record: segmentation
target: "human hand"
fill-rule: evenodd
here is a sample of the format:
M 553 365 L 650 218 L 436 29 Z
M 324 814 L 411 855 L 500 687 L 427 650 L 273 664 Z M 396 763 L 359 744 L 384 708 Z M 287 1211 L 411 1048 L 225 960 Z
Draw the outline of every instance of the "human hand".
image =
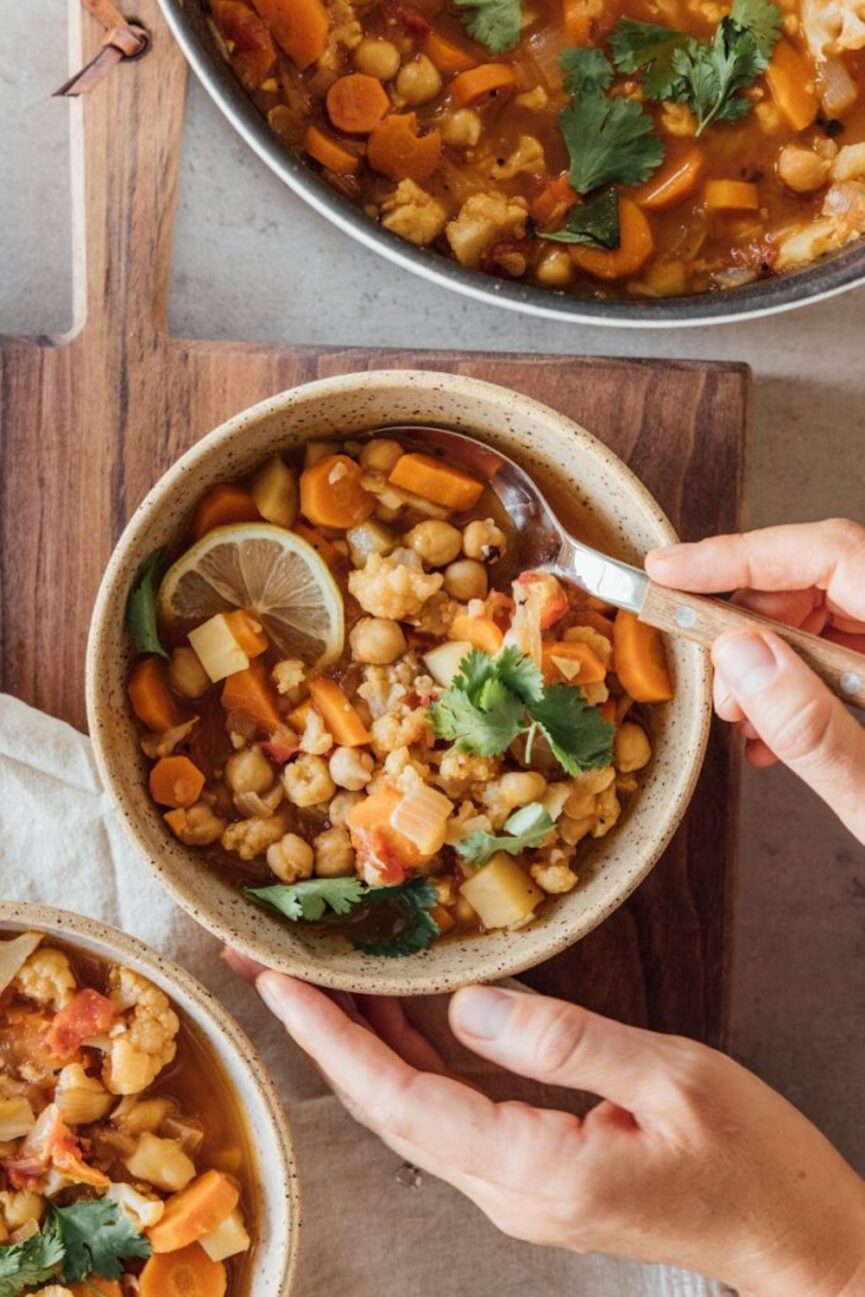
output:
M 714 1275 L 757 1297 L 861 1297 L 865 1292 L 865 1187 L 821 1134 L 783 1099 L 727 1057 L 692 1042 L 627 1027 L 563 1002 L 494 988 L 468 987 L 450 1001 L 450 1022 L 455 1035 L 472 1051 L 523 1076 L 604 1096 L 586 1118 L 512 1102 L 496 1103 L 454 1077 L 395 1000 L 330 995 L 293 979 L 263 970 L 230 951 L 229 963 L 255 983 L 261 997 L 329 1082 L 353 1116 L 403 1158 L 461 1189 L 505 1233 L 536 1243 L 673 1264 Z
M 824 522 L 774 527 L 741 535 L 727 535 L 653 551 L 646 557 L 646 570 L 656 583 L 686 591 L 714 593 L 736 590 L 736 601 L 760 614 L 865 652 L 865 528 L 843 519 Z M 783 641 L 772 632 L 749 629 L 722 634 L 713 647 L 715 709 L 722 719 L 741 725 L 746 736 L 746 756 L 751 763 L 762 768 L 780 759 L 817 792 L 859 840 L 865 844 L 865 730 Z

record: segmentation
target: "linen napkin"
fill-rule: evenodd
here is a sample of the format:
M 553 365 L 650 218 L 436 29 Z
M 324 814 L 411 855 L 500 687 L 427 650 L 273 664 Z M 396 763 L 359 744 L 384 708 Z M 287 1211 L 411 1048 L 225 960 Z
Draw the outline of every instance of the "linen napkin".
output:
M 220 944 L 180 910 L 162 890 L 130 846 L 102 788 L 87 736 L 7 695 L 0 695 L 0 894 L 5 899 L 28 900 L 70 909 L 118 926 L 171 956 L 199 978 L 241 1023 L 265 1059 L 286 1106 L 298 1153 L 304 1220 L 295 1297 L 525 1297 L 720 1297 L 722 1286 L 684 1272 L 535 1247 L 504 1237 L 464 1197 L 427 1174 L 411 1169 L 348 1116 L 249 987 L 238 980 L 218 957 Z M 445 996 L 406 1002 L 412 1018 L 429 1033 L 449 1061 L 482 1082 L 489 1093 L 562 1106 L 574 1103 L 572 1096 L 511 1079 L 460 1048 L 447 1031 Z

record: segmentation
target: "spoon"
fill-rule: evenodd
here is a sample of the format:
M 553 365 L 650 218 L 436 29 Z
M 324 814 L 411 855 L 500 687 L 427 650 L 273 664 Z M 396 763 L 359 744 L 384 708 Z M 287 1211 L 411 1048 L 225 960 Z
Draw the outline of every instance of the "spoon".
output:
M 472 437 L 443 428 L 409 425 L 377 429 L 361 438 L 392 437 L 414 450 L 450 461 L 487 483 L 498 498 L 517 532 L 519 564 L 522 569 L 543 570 L 572 583 L 613 606 L 636 614 L 642 621 L 662 631 L 679 636 L 708 649 L 723 632 L 753 628 L 769 628 L 796 651 L 808 665 L 843 702 L 865 709 L 865 656 L 830 641 L 774 621 L 723 600 L 669 589 L 654 584 L 642 569 L 600 553 L 579 540 L 565 528 L 529 475 L 509 457 Z

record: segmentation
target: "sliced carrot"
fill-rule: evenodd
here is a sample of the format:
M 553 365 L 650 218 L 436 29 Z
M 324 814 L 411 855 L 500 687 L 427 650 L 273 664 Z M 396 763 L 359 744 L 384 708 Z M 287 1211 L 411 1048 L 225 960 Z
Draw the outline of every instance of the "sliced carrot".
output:
M 599 278 L 606 280 L 616 280 L 637 273 L 654 251 L 654 240 L 649 222 L 635 202 L 622 198 L 619 204 L 620 246 L 610 252 L 573 244 L 569 249 L 572 260 L 578 267 Z
M 364 521 L 376 507 L 376 497 L 361 485 L 363 471 L 360 465 L 348 455 L 330 453 L 302 471 L 299 484 L 301 513 L 315 525 L 343 529 L 348 529 Z
M 477 65 L 477 59 L 461 46 L 435 31 L 431 31 L 423 43 L 423 50 L 440 72 L 446 75 L 450 75 L 470 70 Z
M 819 111 L 819 100 L 815 91 L 815 72 L 808 60 L 786 39 L 782 38 L 777 42 L 766 76 L 773 99 L 786 124 L 796 131 L 804 130 L 813 123 Z
M 634 700 L 645 703 L 667 701 L 673 697 L 673 688 L 667 664 L 663 640 L 659 632 L 638 619 L 634 614 L 621 610 L 617 614 L 614 625 L 614 669 L 623 687 Z
M 338 142 L 314 125 L 310 125 L 306 130 L 302 143 L 304 150 L 316 161 L 327 170 L 339 175 L 353 174 L 359 167 L 359 158 L 341 146 Z
M 609 724 L 614 724 L 616 720 L 616 700 L 613 696 L 609 696 L 601 706 L 601 716 L 604 721 Z
M 486 96 L 516 86 L 516 74 L 512 65 L 496 63 L 485 63 L 477 66 L 456 76 L 451 84 L 451 91 L 454 102 L 459 106 L 467 106 Z
M 227 1273 L 224 1263 L 211 1261 L 204 1249 L 196 1242 L 178 1251 L 166 1253 L 154 1253 L 144 1266 L 139 1279 L 139 1297 L 225 1297 L 227 1286 Z
M 484 484 L 469 474 L 431 456 L 420 453 L 411 452 L 402 455 L 397 461 L 389 477 L 389 482 L 432 502 L 457 511 L 469 509 L 477 502 L 484 490 Z
M 564 681 L 571 684 L 579 685 L 602 682 L 607 674 L 604 664 L 588 644 L 580 641 L 559 641 L 544 644 L 542 651 L 542 667 L 544 679 L 549 682 Z
M 256 89 L 273 73 L 276 62 L 276 49 L 269 31 L 257 13 L 239 0 L 210 0 L 210 6 L 221 33 L 230 44 L 231 63 L 241 80 L 248 89 Z
M 563 18 L 564 26 L 571 43 L 580 46 L 597 44 L 595 27 L 596 21 L 602 14 L 604 9 L 603 0 L 563 0 Z
M 321 57 L 325 50 L 330 27 L 328 12 L 321 0 L 253 0 L 254 6 L 269 29 L 277 43 L 301 71 Z
M 254 615 L 243 609 L 238 609 L 224 615 L 234 638 L 248 657 L 254 658 L 266 651 L 269 645 L 269 639 L 266 631 Z
M 211 1169 L 196 1177 L 186 1188 L 167 1199 L 164 1212 L 158 1223 L 146 1231 L 155 1254 L 175 1252 L 195 1242 L 222 1223 L 237 1206 L 239 1199 L 239 1188 L 224 1172 Z
M 666 210 L 679 204 L 694 193 L 702 177 L 705 167 L 705 159 L 701 147 L 694 145 L 676 157 L 669 158 L 655 175 L 634 191 L 632 197 L 639 206 L 651 210 Z
M 441 156 L 441 133 L 434 129 L 421 137 L 417 132 L 417 116 L 415 112 L 401 114 L 391 114 L 373 130 L 369 137 L 366 156 L 366 160 L 372 169 L 394 180 L 411 179 L 418 182 L 428 179 L 436 169 Z
M 563 172 L 546 184 L 530 203 L 530 211 L 535 223 L 545 228 L 554 228 L 558 226 L 572 206 L 579 201 L 579 196 L 570 184 L 567 172 Z
M 282 725 L 283 720 L 276 703 L 276 695 L 269 681 L 266 668 L 260 659 L 255 659 L 247 669 L 226 677 L 221 694 L 221 703 L 226 712 L 240 712 L 254 721 L 266 732 L 273 733 Z
M 309 679 L 309 689 L 313 703 L 322 716 L 325 726 L 337 745 L 348 747 L 360 746 L 370 742 L 371 737 L 351 703 L 337 683 L 325 676 Z
M 299 734 L 302 734 L 306 727 L 309 715 L 313 708 L 313 704 L 312 699 L 308 698 L 291 711 L 287 717 L 287 721 L 290 727 Z
M 198 800 L 205 784 L 205 777 L 195 764 L 186 755 L 172 755 L 161 758 L 152 768 L 149 777 L 149 788 L 151 796 L 157 804 L 177 808 L 183 808 L 191 806 Z
M 473 617 L 463 614 L 455 617 L 449 632 L 449 639 L 457 641 L 466 641 L 475 647 L 494 655 L 501 649 L 504 634 L 495 621 L 487 617 Z
M 131 671 L 127 686 L 127 690 L 134 715 L 152 732 L 161 733 L 181 723 L 182 715 L 169 688 L 167 664 L 161 657 L 151 656 L 136 663 Z
M 330 120 L 337 129 L 350 134 L 369 134 L 387 114 L 391 107 L 389 99 L 380 81 L 372 76 L 356 72 L 338 78 L 327 91 L 326 106 Z
M 455 927 L 455 919 L 451 912 L 443 906 L 438 905 L 432 908 L 429 912 L 431 917 L 438 927 L 439 933 L 443 935 Z
M 65 1285 L 73 1297 L 123 1297 L 121 1286 L 118 1280 L 113 1280 L 91 1275 L 84 1282 Z
M 224 483 L 213 487 L 202 496 L 197 505 L 193 516 L 192 531 L 194 539 L 198 540 L 217 527 L 261 520 L 261 516 L 250 493 L 243 488 L 234 484 Z
M 602 614 L 590 608 L 578 609 L 573 618 L 572 625 L 588 627 L 596 630 L 612 642 L 614 625 L 613 621 Z
M 734 180 L 716 179 L 706 181 L 704 192 L 707 209 L 713 211 L 757 210 L 760 206 L 758 189 L 753 183 Z
M 297 521 L 292 528 L 297 534 L 316 550 L 327 566 L 332 570 L 345 561 L 343 556 L 328 539 L 319 532 L 301 522 Z

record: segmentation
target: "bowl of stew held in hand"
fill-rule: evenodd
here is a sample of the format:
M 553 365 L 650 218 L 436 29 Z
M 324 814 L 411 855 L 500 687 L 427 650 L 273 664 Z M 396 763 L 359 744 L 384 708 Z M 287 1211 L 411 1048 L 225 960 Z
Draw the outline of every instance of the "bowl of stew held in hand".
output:
M 191 64 L 226 115 L 265 161 L 317 211 L 394 261 L 473 296 L 542 315 L 617 323 L 695 323 L 765 313 L 835 292 L 865 278 L 865 22 L 855 0 L 736 0 L 732 3 L 575 0 L 162 0 L 163 9 Z
M 263 1292 L 288 1297 L 297 1246 L 299 1208 L 291 1138 L 276 1093 L 248 1039 L 193 977 L 137 940 L 94 920 L 37 905 L 0 902 L 0 1273 L 11 1294 L 50 1293 L 62 1297 L 162 1297 L 252 1297 Z
M 326 379 L 283 393 L 235 417 L 193 447 L 159 482 L 131 519 L 104 576 L 91 627 L 87 671 L 89 724 L 102 774 L 129 833 L 162 882 L 198 921 L 260 962 L 329 986 L 386 993 L 422 993 L 526 969 L 584 935 L 627 896 L 653 865 L 686 808 L 700 764 L 709 716 L 706 661 L 692 646 L 665 642 L 643 624 L 547 573 L 522 568 L 520 535 L 488 485 L 455 462 L 424 453 L 423 424 L 467 432 L 520 461 L 574 532 L 625 558 L 674 539 L 668 521 L 628 469 L 594 437 L 544 406 L 494 385 L 437 373 L 383 372 Z

